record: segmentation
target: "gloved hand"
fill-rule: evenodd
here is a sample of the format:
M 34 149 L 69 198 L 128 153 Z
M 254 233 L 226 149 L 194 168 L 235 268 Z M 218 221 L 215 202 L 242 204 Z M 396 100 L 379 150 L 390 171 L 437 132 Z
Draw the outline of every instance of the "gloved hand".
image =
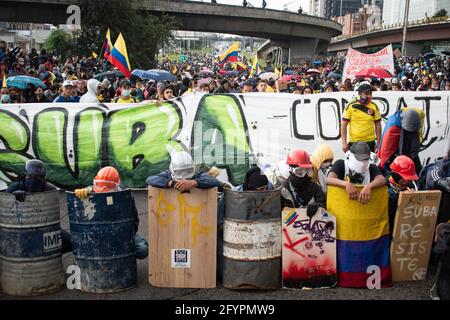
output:
M 436 184 L 437 184 L 437 188 L 442 191 L 446 192 L 450 192 L 450 177 L 439 180 Z
M 316 213 L 319 208 L 319 205 L 316 203 L 311 203 L 307 205 L 307 216 L 310 218 L 312 218 Z
M 12 193 L 15 195 L 16 200 L 20 202 L 24 202 L 25 201 L 26 193 L 26 192 L 22 190 L 19 190 Z
M 82 189 L 77 189 L 75 190 L 75 194 L 79 199 L 83 200 L 89 197 L 90 191 L 90 189 L 89 188 L 86 188 Z

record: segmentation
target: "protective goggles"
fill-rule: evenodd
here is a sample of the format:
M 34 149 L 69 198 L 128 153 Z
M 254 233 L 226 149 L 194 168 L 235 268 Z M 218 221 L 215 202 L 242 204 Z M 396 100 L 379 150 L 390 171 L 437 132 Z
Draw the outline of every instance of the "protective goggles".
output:
M 94 180 L 94 192 L 112 192 L 117 190 L 119 186 L 119 183 L 114 182 L 105 180 Z
M 299 177 L 311 176 L 313 172 L 313 169 L 311 168 L 293 167 L 291 165 L 290 169 L 293 174 Z

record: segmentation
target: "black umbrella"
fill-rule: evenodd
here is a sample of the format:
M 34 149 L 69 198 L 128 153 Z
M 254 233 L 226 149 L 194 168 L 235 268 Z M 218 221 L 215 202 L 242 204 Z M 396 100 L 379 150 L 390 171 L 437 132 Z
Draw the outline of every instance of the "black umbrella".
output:
M 450 50 L 446 50 L 444 51 L 440 52 L 444 55 L 450 55 Z
M 118 70 L 113 70 L 115 71 L 110 71 L 101 73 L 94 76 L 94 80 L 95 79 L 101 82 L 102 81 L 106 78 L 108 79 L 112 78 L 116 78 L 125 77 L 125 76 L 122 72 Z

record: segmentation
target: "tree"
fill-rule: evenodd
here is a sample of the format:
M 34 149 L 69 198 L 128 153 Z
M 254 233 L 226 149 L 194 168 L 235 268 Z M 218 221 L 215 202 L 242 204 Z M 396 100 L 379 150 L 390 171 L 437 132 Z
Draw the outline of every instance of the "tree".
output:
M 133 1 L 125 0 L 94 1 L 86 0 L 77 0 L 81 9 L 82 25 L 81 29 L 76 35 L 76 47 L 80 54 L 90 55 L 92 51 L 99 52 L 104 41 L 107 29 L 110 28 L 111 32 L 111 39 L 114 45 L 116 39 L 121 31 L 126 43 L 129 57 L 132 68 L 149 69 L 155 65 L 155 56 L 158 52 L 158 48 L 167 43 L 171 36 L 171 31 L 177 27 L 174 18 L 163 14 L 159 17 L 150 15 L 140 8 L 144 8 L 142 0 L 137 0 Z
M 61 60 L 65 60 L 70 53 L 73 42 L 71 35 L 62 29 L 58 29 L 51 32 L 51 33 L 47 39 L 44 44 L 44 48 L 48 51 L 54 51 L 61 56 Z
M 436 13 L 433 17 L 434 18 L 443 17 L 447 17 L 447 11 L 444 9 L 442 9 L 437 12 Z

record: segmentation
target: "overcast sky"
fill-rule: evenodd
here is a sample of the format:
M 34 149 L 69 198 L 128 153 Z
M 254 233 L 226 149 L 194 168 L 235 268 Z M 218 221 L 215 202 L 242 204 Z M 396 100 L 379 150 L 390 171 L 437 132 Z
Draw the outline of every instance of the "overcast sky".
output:
M 306 14 L 309 10 L 309 0 L 266 0 L 268 10 L 269 9 L 284 10 L 284 5 L 287 5 L 288 10 L 296 12 L 299 9 L 300 5 Z M 243 0 L 217 0 L 217 4 L 225 4 L 242 6 Z M 262 0 L 247 0 L 247 2 L 251 4 L 255 7 L 261 7 L 262 3 Z M 208 2 L 212 2 L 209 0 L 193 0 L 191 1 Z

